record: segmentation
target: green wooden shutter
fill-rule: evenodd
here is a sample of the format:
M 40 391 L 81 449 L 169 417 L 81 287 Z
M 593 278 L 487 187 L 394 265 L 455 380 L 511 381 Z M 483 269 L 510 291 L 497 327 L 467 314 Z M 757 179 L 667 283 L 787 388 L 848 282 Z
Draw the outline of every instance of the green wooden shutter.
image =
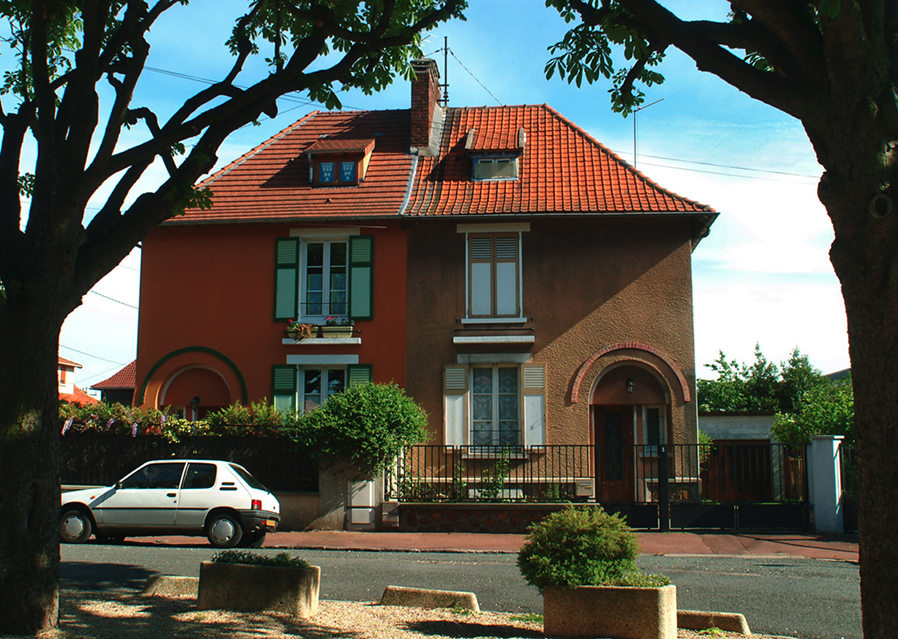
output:
M 272 365 L 272 394 L 275 407 L 279 410 L 288 412 L 295 411 L 295 401 L 297 389 L 297 367 L 293 365 Z
M 464 446 L 467 442 L 467 397 L 469 372 L 467 366 L 446 366 L 444 370 L 444 443 L 449 446 Z
M 276 244 L 275 287 L 274 320 L 286 320 L 298 318 L 297 308 L 299 263 L 299 240 L 295 238 L 277 238 Z
M 366 320 L 372 318 L 373 312 L 373 236 L 354 236 L 349 238 L 349 281 L 350 295 L 349 314 L 352 319 Z
M 347 365 L 347 387 L 350 388 L 372 382 L 372 364 L 357 364 L 355 365 Z

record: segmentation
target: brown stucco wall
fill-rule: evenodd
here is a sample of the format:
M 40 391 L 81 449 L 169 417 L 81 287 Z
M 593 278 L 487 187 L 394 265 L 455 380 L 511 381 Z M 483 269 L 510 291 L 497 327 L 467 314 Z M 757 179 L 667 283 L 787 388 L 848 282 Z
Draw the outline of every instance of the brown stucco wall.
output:
M 674 442 L 694 441 L 696 428 L 694 401 L 695 378 L 690 237 L 687 218 L 631 217 L 626 219 L 593 217 L 532 219 L 522 241 L 523 294 L 524 325 L 495 326 L 502 333 L 532 332 L 536 339 L 532 347 L 481 347 L 485 352 L 512 351 L 529 353 L 532 362 L 547 363 L 547 443 L 592 443 L 589 408 L 596 379 L 609 365 L 630 363 L 656 377 L 668 393 L 671 406 L 670 422 Z M 407 391 L 430 412 L 435 443 L 443 443 L 443 366 L 454 364 L 463 348 L 453 344 L 453 336 L 475 331 L 459 322 L 465 315 L 465 235 L 457 232 L 457 222 L 471 224 L 472 219 L 428 220 L 410 226 Z M 584 372 L 579 369 L 598 352 L 614 344 L 631 344 L 637 347 L 614 350 L 597 359 Z M 578 401 L 572 403 L 572 392 L 579 381 Z

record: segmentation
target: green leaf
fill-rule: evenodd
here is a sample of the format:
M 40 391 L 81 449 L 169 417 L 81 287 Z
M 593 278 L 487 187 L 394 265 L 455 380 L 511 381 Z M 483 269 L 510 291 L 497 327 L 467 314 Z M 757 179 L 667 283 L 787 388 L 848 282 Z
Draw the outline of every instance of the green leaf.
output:
M 841 10 L 841 0 L 820 0 L 818 7 L 818 12 L 830 19 L 833 20 L 838 16 Z

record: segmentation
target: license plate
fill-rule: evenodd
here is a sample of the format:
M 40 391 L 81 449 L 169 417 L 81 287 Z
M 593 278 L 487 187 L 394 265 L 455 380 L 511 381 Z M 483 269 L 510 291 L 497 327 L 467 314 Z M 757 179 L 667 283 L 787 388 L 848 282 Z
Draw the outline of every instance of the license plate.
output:
M 275 528 L 277 524 L 277 521 L 273 519 L 270 519 L 265 521 L 265 523 L 266 527 Z

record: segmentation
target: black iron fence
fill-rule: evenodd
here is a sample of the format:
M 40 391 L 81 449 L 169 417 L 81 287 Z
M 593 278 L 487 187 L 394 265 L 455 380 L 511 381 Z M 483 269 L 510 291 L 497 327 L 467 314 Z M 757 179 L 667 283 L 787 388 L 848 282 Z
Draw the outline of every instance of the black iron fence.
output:
M 129 437 L 118 435 L 96 434 L 76 434 L 62 437 L 61 479 L 62 485 L 110 485 L 146 461 L 169 458 L 219 459 L 236 462 L 245 467 L 268 488 L 275 491 L 318 492 L 318 467 L 306 452 L 296 447 L 290 440 L 276 437 L 187 437 L 176 443 L 154 436 Z
M 804 503 L 807 497 L 805 447 L 761 442 L 700 445 L 618 445 L 610 446 L 576 445 L 517 447 L 420 445 L 409 448 L 386 476 L 386 496 L 401 502 L 558 502 L 577 501 L 620 504 L 679 503 Z

